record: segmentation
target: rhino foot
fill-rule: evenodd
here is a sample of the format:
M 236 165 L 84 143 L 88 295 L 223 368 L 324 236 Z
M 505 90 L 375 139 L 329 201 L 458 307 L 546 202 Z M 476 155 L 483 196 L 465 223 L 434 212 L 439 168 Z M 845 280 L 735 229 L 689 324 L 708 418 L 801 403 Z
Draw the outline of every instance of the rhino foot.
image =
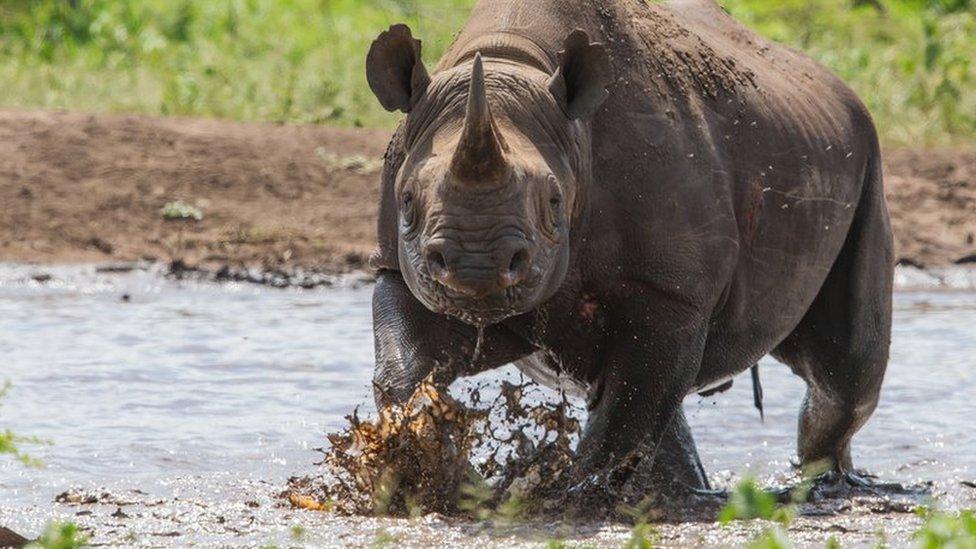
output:
M 814 502 L 838 499 L 849 499 L 857 497 L 871 497 L 888 498 L 894 496 L 906 496 L 912 498 L 921 498 L 931 495 L 930 485 L 926 483 L 913 485 L 906 485 L 901 483 L 880 481 L 874 475 L 861 471 L 829 471 L 815 477 L 812 481 L 800 483 L 796 485 L 774 489 L 773 492 L 781 503 L 800 502 Z

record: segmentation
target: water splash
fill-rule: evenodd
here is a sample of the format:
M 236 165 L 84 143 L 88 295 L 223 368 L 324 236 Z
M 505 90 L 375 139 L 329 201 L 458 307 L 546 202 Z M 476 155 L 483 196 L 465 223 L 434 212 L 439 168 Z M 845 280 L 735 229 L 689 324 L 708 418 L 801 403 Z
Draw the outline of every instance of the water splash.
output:
M 504 502 L 516 499 L 526 514 L 550 513 L 563 507 L 559 496 L 570 483 L 562 478 L 572 468 L 575 444 L 581 429 L 565 397 L 558 403 L 526 403 L 526 391 L 536 386 L 532 381 L 519 384 L 504 382 L 493 400 L 481 403 L 480 387 L 469 389 L 470 405 L 452 397 L 445 387 L 436 385 L 432 376 L 427 378 L 407 402 L 382 409 L 374 421 L 361 420 L 354 414 L 347 429 L 329 435 L 330 448 L 324 451 L 323 468 L 318 475 L 291 478 L 283 495 L 294 507 L 313 510 L 330 510 L 344 515 L 379 516 L 414 516 L 431 512 L 479 519 L 497 511 Z

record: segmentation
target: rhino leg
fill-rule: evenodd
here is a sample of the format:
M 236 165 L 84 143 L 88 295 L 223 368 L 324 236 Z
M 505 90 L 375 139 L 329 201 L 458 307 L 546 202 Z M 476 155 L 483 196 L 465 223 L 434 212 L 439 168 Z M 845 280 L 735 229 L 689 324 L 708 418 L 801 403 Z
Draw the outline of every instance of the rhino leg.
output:
M 893 250 L 879 168 L 875 165 L 871 170 L 846 241 L 820 291 L 802 321 L 773 354 L 788 365 L 806 381 L 808 387 L 799 418 L 798 453 L 802 465 L 827 464 L 835 471 L 847 474 L 853 471 L 850 447 L 852 437 L 868 419 L 877 405 L 882 381 L 887 365 L 891 328 L 891 300 L 893 269 Z
M 646 472 L 638 471 L 630 482 L 632 490 L 643 493 L 654 491 L 662 491 L 668 494 L 674 493 L 685 494 L 692 492 L 710 490 L 711 487 L 697 451 L 690 427 L 687 422 L 683 410 L 679 408 L 675 415 L 670 427 L 665 433 L 658 448 L 655 458 Z
M 651 479 L 674 481 L 690 488 L 707 487 L 681 407 L 682 400 L 692 386 L 698 374 L 705 338 L 707 319 L 679 304 L 664 300 L 658 295 L 635 292 L 616 308 L 626 316 L 615 318 L 602 370 L 603 375 L 594 386 L 587 425 L 580 443 L 579 475 L 598 492 L 619 493 L 629 485 L 639 490 L 651 489 L 645 485 L 649 470 Z M 655 486 L 664 493 L 673 486 Z M 590 489 L 581 484 L 579 490 Z
M 409 398 L 421 381 L 434 371 L 436 382 L 448 384 L 458 377 L 474 374 L 498 367 L 527 355 L 534 349 L 499 325 L 486 328 L 479 355 L 474 357 L 478 335 L 476 328 L 444 315 L 432 313 L 412 295 L 399 273 L 384 270 L 379 274 L 373 295 L 373 316 L 376 362 L 374 374 L 374 396 L 378 406 L 402 402 Z

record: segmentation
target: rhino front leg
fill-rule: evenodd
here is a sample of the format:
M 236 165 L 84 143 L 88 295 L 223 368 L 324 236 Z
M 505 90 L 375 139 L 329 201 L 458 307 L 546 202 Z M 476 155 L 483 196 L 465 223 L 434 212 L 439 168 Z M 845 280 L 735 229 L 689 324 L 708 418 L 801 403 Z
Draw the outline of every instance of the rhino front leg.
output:
M 617 497 L 655 490 L 670 492 L 676 487 L 691 490 L 708 488 L 690 434 L 681 412 L 681 402 L 693 385 L 698 373 L 706 335 L 706 321 L 701 314 L 685 305 L 637 293 L 622 308 L 625 314 L 615 318 L 610 343 L 604 360 L 602 379 L 598 381 L 591 399 L 589 416 L 580 446 L 582 473 L 587 479 L 584 484 L 601 484 L 597 491 L 606 491 Z M 687 477 L 662 479 L 662 471 Z M 678 455 L 659 456 L 659 452 L 670 452 Z
M 448 316 L 431 312 L 413 296 L 399 273 L 392 271 L 380 272 L 373 294 L 373 318 L 376 364 L 374 374 L 374 395 L 378 406 L 403 402 L 411 396 L 416 388 L 431 372 L 435 372 L 435 381 L 448 384 L 457 378 L 496 368 L 530 354 L 532 350 L 530 346 L 500 326 L 486 327 L 479 357 L 474 357 L 477 340 L 477 329 Z

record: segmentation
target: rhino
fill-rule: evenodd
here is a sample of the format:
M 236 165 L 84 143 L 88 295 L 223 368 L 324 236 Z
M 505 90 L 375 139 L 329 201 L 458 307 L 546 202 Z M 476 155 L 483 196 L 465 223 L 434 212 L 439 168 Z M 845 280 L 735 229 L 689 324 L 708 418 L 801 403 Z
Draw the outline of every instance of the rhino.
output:
M 537 381 L 584 397 L 588 414 L 578 449 L 578 494 L 637 486 L 680 495 L 707 493 L 710 487 L 681 405 L 687 395 L 721 386 L 769 353 L 807 383 L 798 423 L 797 454 L 801 465 L 825 464 L 834 481 L 849 486 L 867 482 L 852 468 L 851 441 L 877 405 L 888 358 L 891 328 L 893 245 L 883 187 L 878 135 L 866 107 L 838 77 L 802 54 L 759 37 L 710 0 L 482 0 L 432 71 L 422 62 L 422 44 L 405 24 L 391 26 L 375 39 L 366 58 L 367 82 L 384 109 L 406 113 L 388 145 L 382 175 L 377 247 L 370 261 L 378 274 L 373 296 L 376 402 L 381 406 L 403 401 L 430 374 L 442 383 L 513 363 Z

